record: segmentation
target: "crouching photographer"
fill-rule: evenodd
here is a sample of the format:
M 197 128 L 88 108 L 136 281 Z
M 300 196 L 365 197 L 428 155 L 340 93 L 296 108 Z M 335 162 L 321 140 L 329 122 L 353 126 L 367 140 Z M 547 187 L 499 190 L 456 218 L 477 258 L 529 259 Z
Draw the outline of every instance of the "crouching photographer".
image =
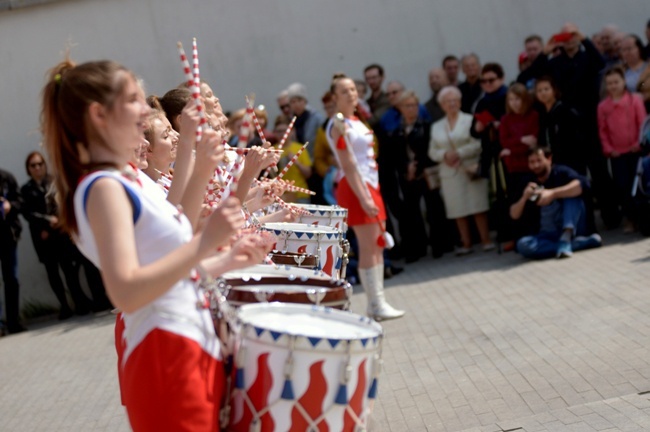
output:
M 549 149 L 531 148 L 528 153 L 528 164 L 533 176 L 524 190 L 520 199 L 510 207 L 510 214 L 513 220 L 519 220 L 529 207 L 537 206 L 539 210 L 539 234 L 523 237 L 517 241 L 517 251 L 526 258 L 537 259 L 553 257 L 568 258 L 576 251 L 601 246 L 601 237 L 596 233 L 589 235 L 586 231 L 586 213 L 583 195 L 590 187 L 588 180 L 567 166 L 552 164 L 552 156 Z

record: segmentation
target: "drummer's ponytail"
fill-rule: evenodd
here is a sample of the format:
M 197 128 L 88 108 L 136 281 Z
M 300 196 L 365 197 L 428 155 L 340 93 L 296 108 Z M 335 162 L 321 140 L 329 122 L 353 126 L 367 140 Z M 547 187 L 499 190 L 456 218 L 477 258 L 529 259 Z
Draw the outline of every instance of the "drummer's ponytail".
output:
M 43 136 L 43 142 L 51 163 L 59 209 L 59 220 L 62 227 L 67 233 L 77 233 L 78 226 L 74 211 L 74 196 L 78 183 L 83 176 L 97 165 L 90 162 L 87 149 L 91 139 L 103 142 L 87 119 L 87 111 L 91 103 L 96 102 L 110 109 L 123 88 L 125 80 L 119 73 L 130 73 L 126 68 L 112 61 L 90 62 L 77 66 L 67 58 L 50 70 L 47 76 L 47 82 L 43 89 L 41 119 L 41 129 Z

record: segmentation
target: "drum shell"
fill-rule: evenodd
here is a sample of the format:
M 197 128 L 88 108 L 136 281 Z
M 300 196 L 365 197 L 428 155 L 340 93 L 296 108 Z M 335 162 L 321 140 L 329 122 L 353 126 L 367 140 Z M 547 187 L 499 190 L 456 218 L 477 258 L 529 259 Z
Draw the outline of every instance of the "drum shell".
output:
M 321 270 L 328 275 L 337 278 L 341 277 L 341 268 L 343 257 L 342 243 L 344 234 L 333 228 L 293 223 L 270 223 L 262 226 L 261 229 L 271 232 L 276 235 L 278 239 L 274 248 L 279 250 L 301 254 L 314 255 L 318 257 L 318 265 Z
M 369 391 L 378 374 L 381 358 L 382 330 L 378 324 L 367 318 L 326 308 L 295 305 L 268 304 L 243 306 L 240 310 L 240 319 L 244 314 L 236 333 L 235 374 L 241 380 L 230 396 L 231 421 L 229 431 L 248 431 L 251 423 L 245 421 L 250 415 L 244 402 L 245 398 L 255 399 L 254 405 L 259 408 L 268 407 L 268 414 L 261 416 L 261 430 L 306 430 L 299 426 L 301 417 L 297 413 L 296 404 L 308 405 L 317 410 L 315 417 L 324 414 L 324 421 L 330 430 L 356 430 L 349 420 L 345 421 L 345 409 L 351 407 L 365 423 L 370 406 Z M 334 321 L 343 317 L 349 323 L 358 324 L 373 331 L 373 336 L 357 337 L 315 338 L 305 334 L 299 335 L 301 327 L 293 331 L 273 331 L 273 326 L 248 322 L 245 316 L 256 310 L 262 310 L 274 307 L 281 311 L 290 310 L 329 318 Z M 347 404 L 337 404 L 343 382 Z M 287 398 L 285 393 L 287 378 L 291 384 L 293 399 Z M 343 374 L 347 370 L 347 381 L 342 382 Z M 287 320 L 292 320 L 292 313 L 287 313 Z M 286 368 L 290 358 L 291 368 Z
M 318 263 L 317 256 L 285 251 L 285 252 L 274 250 L 269 254 L 269 258 L 277 265 L 279 265 L 295 267 L 311 269 L 315 269 Z
M 231 305 L 238 307 L 246 304 L 280 302 L 332 307 L 336 309 L 349 310 L 352 289 L 351 285 L 345 281 L 297 278 L 291 279 L 287 277 L 267 277 L 257 280 L 225 279 L 225 297 Z

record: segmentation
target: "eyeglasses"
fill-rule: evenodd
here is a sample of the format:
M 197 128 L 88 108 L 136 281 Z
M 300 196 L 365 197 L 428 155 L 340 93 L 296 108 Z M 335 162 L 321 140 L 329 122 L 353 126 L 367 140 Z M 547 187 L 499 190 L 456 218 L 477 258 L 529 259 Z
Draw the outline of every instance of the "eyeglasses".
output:
M 282 104 L 284 105 L 280 105 L 280 109 L 282 110 L 291 108 L 290 107 L 290 105 L 288 104 Z
M 497 81 L 499 79 L 497 78 L 482 78 L 481 80 L 480 78 L 480 83 L 483 84 L 491 84 Z
M 45 162 L 41 161 L 42 162 L 38 162 L 30 163 L 29 166 L 30 168 L 34 168 L 41 167 L 45 165 Z

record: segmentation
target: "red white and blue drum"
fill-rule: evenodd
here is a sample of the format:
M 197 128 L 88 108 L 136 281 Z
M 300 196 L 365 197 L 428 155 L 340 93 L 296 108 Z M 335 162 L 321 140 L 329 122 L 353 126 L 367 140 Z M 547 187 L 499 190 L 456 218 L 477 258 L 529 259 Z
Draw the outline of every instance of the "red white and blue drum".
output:
M 291 205 L 293 205 L 302 209 L 310 213 L 309 215 L 299 215 L 297 222 L 311 225 L 326 226 L 332 227 L 344 233 L 347 232 L 347 223 L 348 209 L 339 206 L 304 204 L 296 203 Z
M 343 265 L 344 252 L 343 243 L 343 232 L 331 227 L 310 225 L 295 223 L 266 223 L 260 227 L 275 234 L 278 238 L 277 242 L 273 249 L 285 252 L 285 251 L 300 254 L 313 255 L 317 257 L 317 269 L 336 279 L 342 278 L 341 270 Z
M 228 430 L 236 432 L 261 431 L 318 431 L 322 430 L 351 432 L 365 430 L 377 389 L 377 381 L 380 370 L 383 333 L 381 326 L 371 319 L 358 315 L 328 308 L 295 304 L 268 303 L 242 306 L 239 310 L 235 327 L 234 384 L 230 396 L 230 422 Z

